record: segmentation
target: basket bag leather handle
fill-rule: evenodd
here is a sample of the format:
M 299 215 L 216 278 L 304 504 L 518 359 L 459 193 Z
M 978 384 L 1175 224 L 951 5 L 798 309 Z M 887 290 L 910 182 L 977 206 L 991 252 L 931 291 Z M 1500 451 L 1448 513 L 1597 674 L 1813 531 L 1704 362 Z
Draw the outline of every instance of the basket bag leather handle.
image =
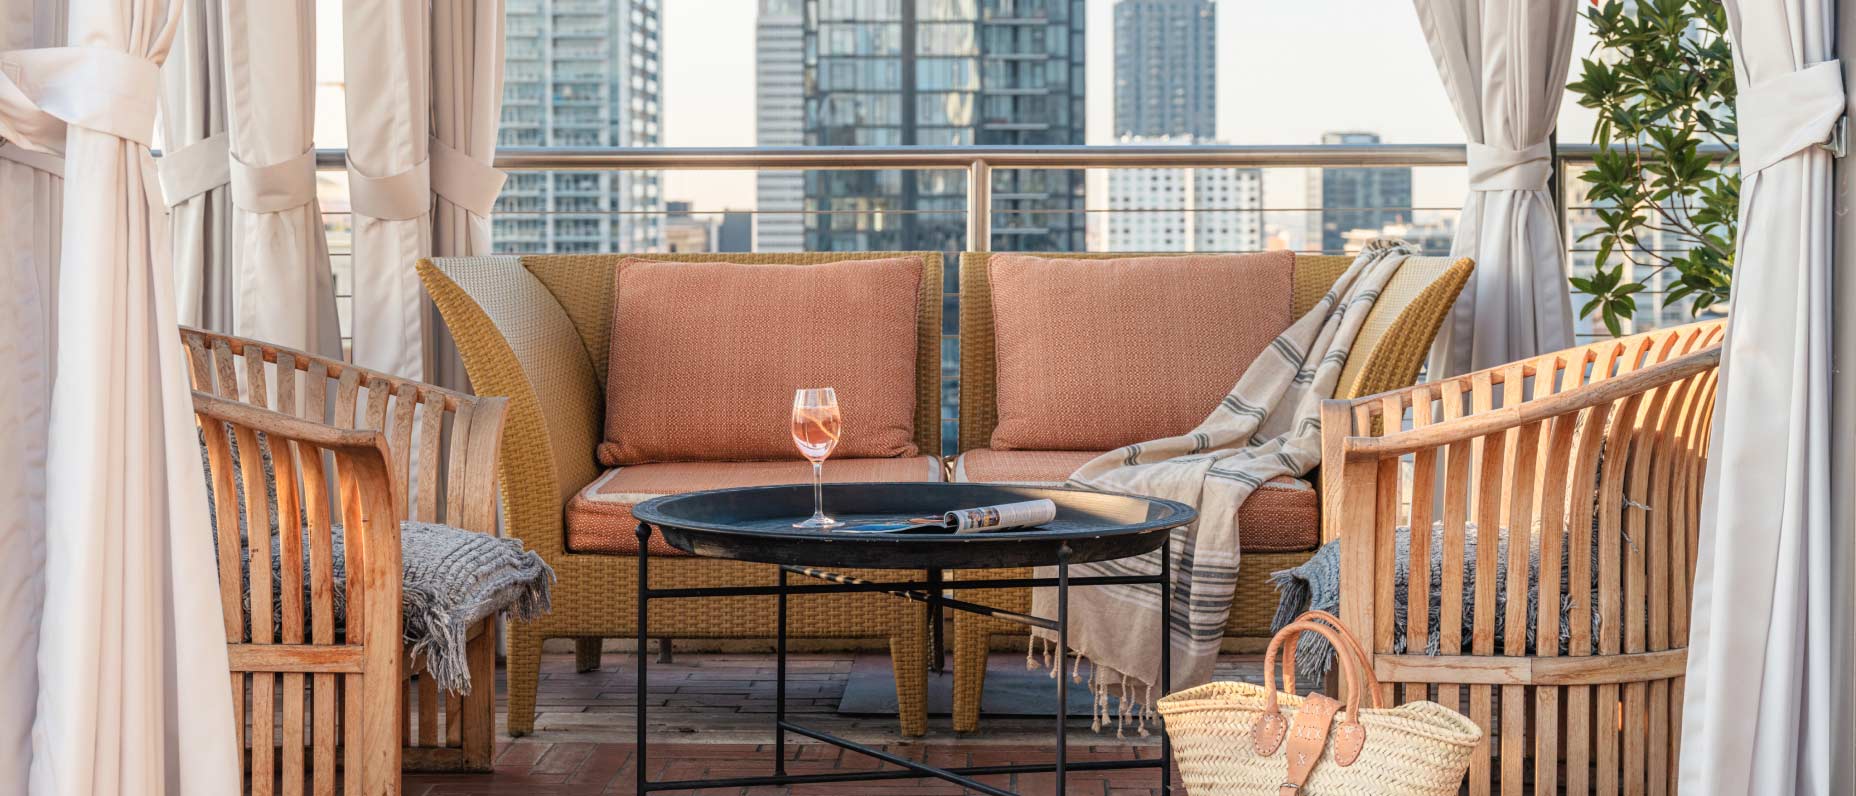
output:
M 1356 656 L 1363 670 L 1369 675 L 1373 674 L 1372 670 L 1365 664 L 1368 659 L 1364 650 L 1350 633 L 1346 632 L 1339 618 L 1330 612 L 1318 609 L 1311 609 L 1296 617 L 1295 621 L 1317 621 L 1324 622 L 1337 632 L 1346 643 L 1345 648 L 1335 647 L 1336 656 L 1350 654 Z M 1283 692 L 1297 693 L 1296 658 L 1297 644 L 1286 644 L 1282 650 L 1283 662 L 1281 669 L 1284 679 Z M 1374 707 L 1380 706 L 1376 702 Z
M 1265 652 L 1265 709 L 1252 725 L 1253 750 L 1260 756 L 1272 755 L 1288 740 L 1286 777 L 1279 791 L 1280 796 L 1294 796 L 1307 779 L 1328 742 L 1334 716 L 1343 705 L 1335 700 L 1317 693 L 1309 696 L 1297 712 L 1293 725 L 1282 717 L 1276 686 L 1276 657 L 1285 643 L 1292 646 L 1302 633 L 1312 631 L 1324 636 L 1338 653 L 1347 687 L 1346 716 L 1336 734 L 1334 761 L 1344 767 L 1356 762 L 1365 742 L 1365 728 L 1359 721 L 1362 690 L 1369 695 L 1372 708 L 1381 708 L 1378 680 L 1367 666 L 1364 652 L 1329 613 L 1300 617 L 1277 633 Z M 1285 666 L 1292 665 L 1292 659 L 1285 659 Z

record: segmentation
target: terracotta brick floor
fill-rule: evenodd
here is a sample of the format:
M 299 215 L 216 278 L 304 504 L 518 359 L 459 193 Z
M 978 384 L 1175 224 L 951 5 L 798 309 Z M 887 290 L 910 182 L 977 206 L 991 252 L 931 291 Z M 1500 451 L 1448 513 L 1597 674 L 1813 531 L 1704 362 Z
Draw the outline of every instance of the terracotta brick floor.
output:
M 632 741 L 635 671 L 630 653 L 607 653 L 600 671 L 575 673 L 571 653 L 544 656 L 535 734 L 511 739 L 499 726 L 495 772 L 485 775 L 407 775 L 404 782 L 407 796 L 557 795 L 633 794 L 635 751 Z M 678 653 L 672 663 L 651 665 L 649 769 L 653 780 L 749 776 L 771 773 L 774 662 L 770 655 Z M 946 716 L 930 716 L 928 736 L 909 740 L 896 734 L 894 716 L 841 716 L 835 711 L 854 667 L 888 664 L 884 655 L 846 653 L 795 653 L 789 663 L 788 706 L 796 721 L 908 758 L 945 766 L 1048 762 L 1051 758 L 1051 719 L 988 717 L 977 734 L 955 735 Z M 930 778 L 874 782 L 800 785 L 789 788 L 713 789 L 693 793 L 745 795 L 920 796 L 969 793 L 966 789 Z M 1158 739 L 1092 733 L 1085 718 L 1072 726 L 1070 760 L 1151 759 L 1158 753 Z M 1072 773 L 1066 792 L 1078 796 L 1150 796 L 1158 792 L 1155 769 Z M 788 736 L 789 773 L 883 769 L 881 761 L 853 752 Z M 987 777 L 981 781 L 1029 795 L 1055 793 L 1050 774 Z M 1227 656 L 1220 661 L 1218 677 L 1256 679 L 1261 667 L 1255 656 Z M 993 666 L 1022 665 L 1022 656 L 996 655 Z M 499 723 L 503 711 L 502 674 L 499 670 Z

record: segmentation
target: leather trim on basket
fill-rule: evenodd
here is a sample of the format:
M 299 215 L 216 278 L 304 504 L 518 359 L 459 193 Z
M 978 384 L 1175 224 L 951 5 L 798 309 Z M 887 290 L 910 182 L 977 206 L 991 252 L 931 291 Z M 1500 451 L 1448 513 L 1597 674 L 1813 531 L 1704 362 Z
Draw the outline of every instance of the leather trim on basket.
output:
M 1293 796 L 1306 782 L 1325 748 L 1335 715 L 1341 707 L 1341 703 L 1322 694 L 1310 694 L 1297 711 L 1292 722 L 1285 754 L 1287 765 L 1286 777 L 1280 792 L 1284 796 Z

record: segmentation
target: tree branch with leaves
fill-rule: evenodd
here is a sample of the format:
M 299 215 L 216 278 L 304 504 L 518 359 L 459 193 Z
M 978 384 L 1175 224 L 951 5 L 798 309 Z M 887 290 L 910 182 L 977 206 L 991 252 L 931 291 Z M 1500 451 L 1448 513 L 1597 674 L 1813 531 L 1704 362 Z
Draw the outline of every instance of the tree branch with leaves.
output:
M 1622 334 L 1622 321 L 1637 313 L 1637 297 L 1660 273 L 1675 272 L 1662 299 L 1665 307 L 1687 301 L 1694 317 L 1729 299 L 1741 179 L 1738 168 L 1733 59 L 1722 0 L 1594 0 L 1584 14 L 1596 39 L 1591 57 L 1583 59 L 1581 79 L 1568 85 L 1581 106 L 1597 111 L 1595 134 L 1598 150 L 1592 167 L 1581 175 L 1599 225 L 1577 240 L 1598 240 L 1594 274 L 1569 280 L 1575 289 L 1592 297 L 1579 312 L 1582 318 L 1597 312 L 1612 335 Z M 1726 155 L 1701 151 L 1704 142 L 1726 148 Z

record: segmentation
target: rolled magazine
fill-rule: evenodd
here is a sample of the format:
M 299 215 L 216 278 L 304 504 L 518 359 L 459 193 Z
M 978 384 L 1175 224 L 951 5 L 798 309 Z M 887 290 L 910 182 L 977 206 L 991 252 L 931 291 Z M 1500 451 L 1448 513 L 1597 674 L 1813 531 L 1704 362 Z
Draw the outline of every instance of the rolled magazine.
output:
M 950 511 L 938 517 L 909 517 L 905 515 L 895 519 L 870 519 L 833 529 L 838 532 L 863 533 L 949 533 L 962 534 L 1004 531 L 1036 527 L 1055 520 L 1056 507 L 1053 501 L 1046 499 L 1028 501 Z
M 1047 498 L 1037 500 L 951 511 L 944 514 L 939 523 L 941 527 L 953 530 L 957 533 L 971 533 L 1035 527 L 1054 520 L 1056 515 L 1055 503 Z M 934 520 L 922 520 L 922 524 L 934 524 Z

